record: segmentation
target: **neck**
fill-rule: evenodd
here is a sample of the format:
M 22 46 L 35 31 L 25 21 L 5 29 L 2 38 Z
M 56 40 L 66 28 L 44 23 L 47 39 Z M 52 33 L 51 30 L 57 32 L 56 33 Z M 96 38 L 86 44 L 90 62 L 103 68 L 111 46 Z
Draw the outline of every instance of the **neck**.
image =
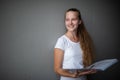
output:
M 68 32 L 70 31 L 66 32 L 66 34 L 65 35 L 71 40 L 75 42 L 78 42 L 79 40 L 76 34 L 76 32 Z

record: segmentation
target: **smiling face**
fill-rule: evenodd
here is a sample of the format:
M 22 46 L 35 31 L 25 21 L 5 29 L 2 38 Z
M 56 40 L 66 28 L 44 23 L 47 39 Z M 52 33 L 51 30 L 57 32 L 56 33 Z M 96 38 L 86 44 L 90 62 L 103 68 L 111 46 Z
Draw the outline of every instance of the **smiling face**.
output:
M 70 12 L 66 12 L 65 21 L 66 29 L 69 31 L 76 31 L 77 29 L 79 24 L 81 24 L 81 19 L 80 21 L 78 16 L 79 16 L 78 12 L 72 11 L 68 11 Z

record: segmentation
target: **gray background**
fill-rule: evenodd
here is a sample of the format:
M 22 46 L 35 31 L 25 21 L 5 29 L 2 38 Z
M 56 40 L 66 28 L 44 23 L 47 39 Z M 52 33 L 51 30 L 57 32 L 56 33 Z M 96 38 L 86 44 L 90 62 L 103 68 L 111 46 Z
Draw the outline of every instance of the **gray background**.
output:
M 45 0 L 41 1 L 35 0 L 20 0 L 2 0 L 4 1 L 0 1 L 0 80 L 57 80 L 57 78 L 54 72 L 53 67 L 53 51 L 57 38 L 64 34 L 65 30 L 64 21 L 64 14 L 67 9 L 73 7 L 78 8 L 81 12 L 83 20 L 88 31 L 93 39 L 95 45 L 96 51 L 96 61 L 104 59 L 112 58 L 116 58 L 120 60 L 120 47 L 119 28 L 120 24 L 119 18 L 120 20 L 119 13 L 118 2 L 105 1 L 97 0 L 62 0 L 58 0 L 53 1 Z M 120 79 L 119 75 L 120 73 L 120 64 L 118 63 L 103 72 L 99 72 L 96 74 L 89 76 L 90 80 L 115 80 Z

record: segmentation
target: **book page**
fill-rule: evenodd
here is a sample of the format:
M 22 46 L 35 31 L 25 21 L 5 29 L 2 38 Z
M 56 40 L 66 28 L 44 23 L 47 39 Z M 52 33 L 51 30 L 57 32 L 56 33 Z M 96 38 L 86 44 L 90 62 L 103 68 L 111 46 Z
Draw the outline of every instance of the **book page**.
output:
M 103 60 L 96 62 L 91 65 L 85 68 L 88 69 L 95 69 L 103 71 L 105 70 L 114 64 L 118 62 L 118 60 L 116 59 L 107 59 Z
M 72 71 L 73 72 L 77 70 L 80 71 L 85 71 L 93 69 L 95 69 L 99 71 L 103 71 L 110 67 L 119 61 L 116 59 L 103 59 L 105 60 L 101 60 L 96 62 L 85 68 L 79 69 L 66 69 Z

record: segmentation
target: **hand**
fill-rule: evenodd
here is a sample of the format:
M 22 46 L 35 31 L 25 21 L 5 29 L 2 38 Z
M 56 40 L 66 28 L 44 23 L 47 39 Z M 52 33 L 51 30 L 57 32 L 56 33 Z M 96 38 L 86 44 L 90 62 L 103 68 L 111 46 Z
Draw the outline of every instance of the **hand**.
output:
M 97 72 L 97 70 L 95 69 L 91 69 L 90 72 L 91 70 L 90 74 L 93 74 Z
M 78 75 L 79 77 L 84 75 L 93 74 L 97 72 L 97 70 L 95 69 L 89 69 L 91 70 L 79 71 L 78 70 Z
M 79 73 L 77 69 L 73 74 L 73 76 L 71 77 L 76 78 L 80 76 L 78 75 Z

